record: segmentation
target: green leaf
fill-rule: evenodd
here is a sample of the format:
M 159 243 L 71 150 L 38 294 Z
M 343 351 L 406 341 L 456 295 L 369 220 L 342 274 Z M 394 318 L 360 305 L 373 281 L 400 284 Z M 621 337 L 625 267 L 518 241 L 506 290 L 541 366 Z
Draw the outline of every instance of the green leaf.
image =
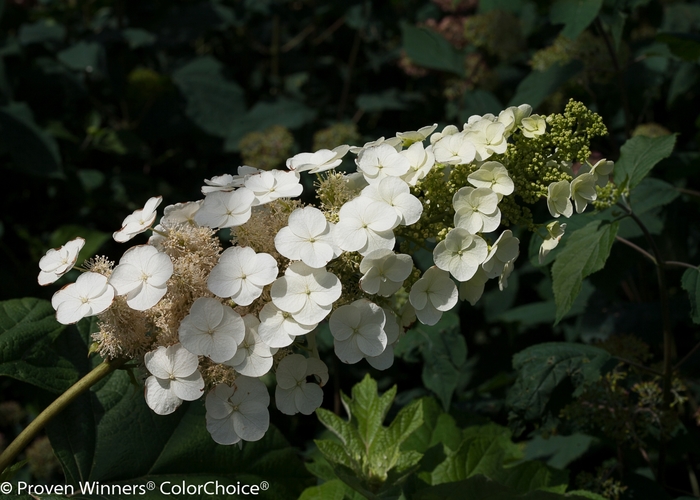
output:
M 63 245 L 67 242 L 77 237 L 81 237 L 86 241 L 78 256 L 76 264 L 81 265 L 85 260 L 94 256 L 102 246 L 106 242 L 111 239 L 112 235 L 98 230 L 76 225 L 63 225 L 56 229 L 51 235 L 49 244 L 53 248 L 57 248 Z
M 366 112 L 375 112 L 387 110 L 400 110 L 407 109 L 409 105 L 403 93 L 396 88 L 391 88 L 379 93 L 367 94 L 360 94 L 356 100 L 356 106 Z
M 459 116 L 460 121 L 467 122 L 470 116 L 475 115 L 483 115 L 489 113 L 498 114 L 503 107 L 501 103 L 493 93 L 482 89 L 475 89 L 465 93 L 463 98 Z
M 557 90 L 561 86 L 577 74 L 584 68 L 580 61 L 575 60 L 564 65 L 554 64 L 544 71 L 533 71 L 521 81 L 516 90 L 515 94 L 508 104 L 510 106 L 516 106 L 525 103 L 530 104 L 533 108 L 537 108 L 543 101 Z
M 535 325 L 544 323 L 551 324 L 556 320 L 556 303 L 553 301 L 544 301 L 515 307 L 502 314 L 497 317 L 498 321 L 511 322 L 518 322 L 525 327 L 530 327 Z M 562 319 L 579 315 L 585 312 L 589 297 L 594 293 L 595 289 L 589 282 L 584 280 L 581 287 L 581 291 L 576 297 L 571 307 Z
M 672 78 L 666 104 L 668 107 L 672 106 L 676 99 L 683 96 L 695 86 L 700 76 L 700 71 L 696 63 L 683 62 Z
M 629 190 L 634 189 L 659 161 L 671 155 L 676 139 L 675 135 L 652 138 L 643 136 L 635 136 L 626 141 L 621 148 L 621 155 L 614 168 L 614 181 L 620 187 L 625 181 Z
M 56 353 L 51 346 L 65 327 L 56 321 L 54 309 L 48 301 L 31 298 L 24 298 L 0 302 L 0 374 L 14 378 L 52 392 L 59 393 L 63 392 L 78 379 L 78 373 L 70 361 Z
M 224 65 L 211 56 L 204 56 L 194 59 L 173 73 L 173 81 L 186 100 L 185 113 L 195 124 L 208 134 L 219 137 L 226 137 L 236 119 L 245 114 L 245 98 L 243 89 L 235 82 L 225 78 L 223 74 Z
M 302 495 L 299 498 L 299 500 L 343 500 L 345 496 L 345 492 L 347 488 L 343 482 L 337 479 L 335 480 L 329 481 L 318 486 L 310 487 L 303 491 Z
M 690 315 L 694 323 L 700 324 L 700 269 L 696 268 L 697 269 L 687 269 L 682 276 L 681 284 L 682 288 L 688 292 L 690 303 Z
M 670 203 L 680 196 L 680 192 L 672 185 L 659 179 L 646 177 L 639 184 L 631 193 L 629 199 L 629 203 L 632 209 L 637 216 L 666 205 Z
M 667 44 L 673 54 L 678 57 L 686 61 L 693 62 L 697 61 L 700 57 L 700 36 L 692 33 L 661 33 L 656 36 L 657 41 Z
M 34 121 L 29 107 L 24 103 L 13 103 L 8 106 L 0 108 L 0 146 L 4 146 L 11 156 L 15 169 L 44 177 L 63 177 L 61 158 L 58 146 L 53 138 L 38 127 Z
M 419 28 L 404 22 L 401 24 L 403 49 L 410 60 L 417 65 L 432 69 L 450 72 L 463 77 L 464 73 L 464 58 L 443 36 L 432 30 L 425 28 Z
M 24 24 L 20 26 L 18 34 L 18 40 L 23 45 L 28 45 L 36 43 L 61 43 L 66 35 L 66 28 L 52 19 L 46 18 L 30 24 Z
M 396 385 L 379 397 L 377 395 L 377 384 L 367 373 L 362 381 L 354 386 L 351 391 L 352 399 L 341 393 L 342 401 L 351 421 L 356 427 L 360 438 L 368 447 L 372 444 L 396 395 Z
M 552 6 L 550 12 L 550 22 L 553 24 L 565 24 L 564 28 L 561 33 L 561 35 L 572 40 L 577 38 L 596 18 L 603 4 L 603 0 L 556 0 Z
M 340 439 L 345 448 L 347 456 L 353 460 L 357 461 L 361 455 L 364 448 L 357 430 L 350 422 L 344 420 L 340 417 L 329 411 L 322 408 L 317 408 L 316 414 L 320 421 L 325 426 Z M 333 457 L 327 459 L 333 462 Z
M 547 465 L 559 469 L 564 469 L 572 462 L 576 460 L 586 453 L 589 448 L 595 439 L 586 435 L 577 433 L 569 436 L 553 435 L 546 439 L 538 435 L 528 443 L 525 449 L 525 459 L 529 460 L 540 459 L 547 459 Z
M 599 379 L 602 367 L 611 357 L 607 351 L 592 346 L 569 343 L 543 343 L 528 348 L 515 355 L 513 359 L 513 367 L 518 373 L 517 379 L 507 395 L 506 402 L 516 416 L 525 420 L 534 420 L 542 415 L 553 391 L 563 380 L 569 378 L 577 388 Z
M 423 398 L 423 424 L 405 440 L 401 446 L 402 450 L 413 450 L 423 453 L 434 446 L 440 444 L 454 450 L 458 447 L 461 440 L 461 431 L 457 426 L 453 417 L 446 413 L 441 409 L 433 398 Z
M 57 56 L 58 60 L 64 64 L 70 69 L 78 71 L 84 71 L 88 73 L 98 72 L 103 73 L 105 65 L 105 50 L 103 46 L 96 42 L 91 42 L 81 41 L 76 44 L 58 53 Z
M 239 115 L 237 120 L 233 122 L 227 133 L 224 147 L 226 152 L 239 152 L 239 143 L 246 134 L 257 131 L 263 131 L 275 125 L 280 125 L 292 129 L 298 128 L 313 120 L 316 116 L 316 111 L 297 100 L 283 97 L 271 102 L 259 101 L 247 113 Z
M 556 318 L 556 324 L 562 319 L 572 306 L 581 288 L 581 284 L 584 278 L 603 268 L 608 257 L 613 243 L 617 234 L 619 223 L 615 222 L 609 224 L 594 221 L 573 233 L 568 239 L 565 247 L 557 256 L 552 268 L 553 290 L 557 307 Z

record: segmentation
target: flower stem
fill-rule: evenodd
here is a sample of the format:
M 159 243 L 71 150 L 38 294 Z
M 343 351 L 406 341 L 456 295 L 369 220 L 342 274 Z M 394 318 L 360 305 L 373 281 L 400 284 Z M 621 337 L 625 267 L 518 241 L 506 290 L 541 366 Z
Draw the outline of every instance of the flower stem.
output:
M 126 363 L 127 359 L 117 359 L 115 360 L 106 360 L 95 368 L 72 386 L 45 409 L 13 440 L 0 456 L 0 473 L 11 465 L 17 455 L 25 449 L 43 427 L 81 394 L 102 379 Z

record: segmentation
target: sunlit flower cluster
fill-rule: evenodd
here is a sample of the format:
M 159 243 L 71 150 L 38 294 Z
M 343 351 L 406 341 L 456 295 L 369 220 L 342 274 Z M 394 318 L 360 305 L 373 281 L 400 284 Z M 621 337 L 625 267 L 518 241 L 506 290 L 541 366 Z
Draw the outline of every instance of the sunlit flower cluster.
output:
M 613 162 L 585 163 L 573 172 L 570 156 L 588 144 L 570 148 L 560 137 L 550 137 L 549 118 L 533 115 L 529 105 L 507 108 L 497 115 L 471 116 L 461 129 L 451 124 L 438 132 L 436 124 L 357 146 L 346 145 L 297 154 L 286 161 L 287 170 L 261 170 L 248 166 L 204 181 L 201 200 L 166 206 L 162 218 L 153 228 L 162 197 L 153 197 L 126 219 L 113 238 L 122 243 L 151 228 L 149 243 L 128 248 L 116 265 L 101 257 L 86 264 L 76 282 L 57 291 L 52 300 L 58 322 L 69 324 L 96 315 L 100 329 L 93 337 L 102 356 L 134 358 L 144 366 L 146 403 L 158 414 L 172 414 L 183 402 L 205 398 L 207 428 L 217 443 L 228 444 L 261 439 L 269 427 L 270 371 L 275 374 L 274 404 L 283 414 L 310 414 L 322 404 L 328 371 L 317 349 L 316 336 L 322 322 L 327 322 L 336 357 L 344 364 L 365 362 L 380 371 L 393 366 L 395 346 L 414 321 L 433 326 L 462 300 L 475 305 L 492 278 L 503 291 L 521 250 L 516 228 L 508 228 L 524 200 L 540 200 L 554 218 L 571 216 L 596 200 L 597 189 L 607 184 Z M 39 284 L 51 284 L 73 268 L 84 242 L 79 238 L 47 253 L 40 263 Z M 538 148 L 549 166 L 533 185 L 537 194 L 523 189 L 523 179 L 534 174 L 521 159 L 526 148 Z M 546 228 L 547 235 L 540 251 L 541 260 L 560 242 L 566 226 L 558 221 L 527 226 L 531 229 Z M 301 175 L 316 175 L 318 205 L 301 203 Z M 433 263 L 420 269 L 412 256 L 418 247 L 431 251 Z M 333 169 L 354 163 L 356 171 L 348 174 Z M 222 242 L 223 228 L 232 240 Z

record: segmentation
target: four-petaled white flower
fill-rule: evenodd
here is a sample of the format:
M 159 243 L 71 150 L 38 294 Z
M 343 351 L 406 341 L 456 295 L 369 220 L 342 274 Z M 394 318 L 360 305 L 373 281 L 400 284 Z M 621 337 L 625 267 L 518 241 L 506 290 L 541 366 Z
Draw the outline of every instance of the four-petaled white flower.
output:
M 231 192 L 227 191 L 217 191 L 207 194 L 200 208 L 196 213 L 194 219 L 198 225 L 214 228 L 224 228 L 240 226 L 248 221 L 251 216 L 251 208 L 255 200 L 254 192 L 244 187 Z
M 553 182 L 548 186 L 547 205 L 551 215 L 557 219 L 561 214 L 568 218 L 573 214 L 573 206 L 570 199 L 571 193 L 571 186 L 568 180 L 562 180 L 557 182 Z
M 392 230 L 400 223 L 400 219 L 395 210 L 385 202 L 373 201 L 361 196 L 345 204 L 339 211 L 339 220 L 335 228 L 335 239 L 337 246 L 346 251 L 359 251 L 363 256 L 376 249 L 383 248 L 392 249 L 396 241 Z
M 297 173 L 307 171 L 310 173 L 319 173 L 337 167 L 342 163 L 342 159 L 347 153 L 350 148 L 348 145 L 341 145 L 332 150 L 322 149 L 313 153 L 300 153 L 291 158 L 287 159 L 286 164 L 288 169 Z
M 417 142 L 399 153 L 408 159 L 410 166 L 409 170 L 400 177 L 411 186 L 415 186 L 417 182 L 426 176 L 435 164 L 435 158 L 431 146 L 425 149 L 422 142 Z
M 130 215 L 125 218 L 123 222 L 120 230 L 113 233 L 114 240 L 121 243 L 128 241 L 137 235 L 149 229 L 155 220 L 156 216 L 156 209 L 162 201 L 162 196 L 150 198 L 146 203 L 143 209 L 136 210 Z
M 454 222 L 456 227 L 461 227 L 473 234 L 480 232 L 487 233 L 493 231 L 499 226 L 501 219 L 501 213 L 498 207 L 498 195 L 489 188 L 481 188 L 463 187 L 457 191 L 453 197 L 453 206 L 455 210 Z
M 473 277 L 467 281 L 459 283 L 459 300 L 466 300 L 473 306 L 482 296 L 485 288 L 485 284 L 489 278 L 486 272 L 482 267 L 479 267 Z
M 492 120 L 482 118 L 469 125 L 465 132 L 465 137 L 475 146 L 475 159 L 478 161 L 485 161 L 494 154 L 501 154 L 505 152 L 507 148 L 507 143 L 505 135 L 504 137 L 505 128 L 503 124 L 498 122 L 493 122 Z
M 248 314 L 242 317 L 245 326 L 245 335 L 242 341 L 238 346 L 236 352 L 232 358 L 223 363 L 232 367 L 239 373 L 246 376 L 255 377 L 259 377 L 265 375 L 272 368 L 273 362 L 273 356 L 278 349 L 271 349 L 260 337 L 257 330 L 260 323 L 258 319 L 252 314 Z
M 587 206 L 587 204 L 597 200 L 596 183 L 596 176 L 591 173 L 583 173 L 574 179 L 570 184 L 571 196 L 574 201 L 577 213 L 583 212 Z
M 494 243 L 489 250 L 489 254 L 482 265 L 482 267 L 487 274 L 489 278 L 493 278 L 502 276 L 507 265 L 514 262 L 517 258 L 519 254 L 519 239 L 513 236 L 511 230 L 505 230 Z
M 388 145 L 392 147 L 397 151 L 400 151 L 403 142 L 400 137 L 392 137 L 386 140 L 382 135 L 379 139 L 365 143 L 363 146 L 351 146 L 349 149 L 350 152 L 357 155 L 364 150 L 384 144 Z
M 297 261 L 290 264 L 286 270 L 285 275 L 277 279 L 272 285 L 270 292 L 273 303 L 281 310 L 290 313 L 297 322 L 306 325 L 316 324 L 323 320 L 330 312 L 333 304 L 340 296 L 342 288 L 340 281 L 335 275 L 323 269 L 315 269 L 310 267 L 302 262 Z
M 280 230 L 275 237 L 275 247 L 282 255 L 292 260 L 300 260 L 309 266 L 315 268 L 323 267 L 336 256 L 333 227 L 326 219 L 323 213 L 315 207 L 309 206 L 297 209 L 289 216 L 288 225 Z
M 544 118 L 539 115 L 535 114 L 522 119 L 520 126 L 523 135 L 527 138 L 534 138 L 545 133 L 546 129 L 546 122 Z
M 146 310 L 157 304 L 167 291 L 167 282 L 173 273 L 173 265 L 170 257 L 166 254 L 158 251 L 155 247 L 148 245 L 139 245 L 131 248 L 125 252 L 109 278 L 110 284 L 115 288 L 117 295 L 126 295 L 127 304 L 133 309 L 141 311 Z
M 57 321 L 63 324 L 72 324 L 85 317 L 97 315 L 109 308 L 115 295 L 115 290 L 108 282 L 107 278 L 100 274 L 92 272 L 85 272 L 78 277 L 76 282 L 65 286 L 53 295 L 51 303 L 56 312 Z
M 231 191 L 244 185 L 245 180 L 248 176 L 262 172 L 263 171 L 253 167 L 243 165 L 245 166 L 239 166 L 237 170 L 237 175 L 225 174 L 218 176 L 214 176 L 211 180 L 205 179 L 204 181 L 206 185 L 201 188 L 201 192 L 206 195 L 209 193 L 216 191 Z
M 340 307 L 334 311 L 329 320 L 329 326 L 334 339 L 334 349 L 337 356 L 342 362 L 350 364 L 356 363 L 366 356 L 375 357 L 383 353 L 387 345 L 387 336 L 384 328 L 386 321 L 386 315 L 383 309 L 370 301 L 362 299 Z
M 53 283 L 73 268 L 78 258 L 79 253 L 85 244 L 85 240 L 81 236 L 69 241 L 59 248 L 48 250 L 44 256 L 39 261 L 40 272 L 38 276 L 38 283 L 43 286 Z
M 426 126 L 422 127 L 416 131 L 399 132 L 395 135 L 403 140 L 403 146 L 409 146 L 422 141 L 426 139 L 437 127 L 437 123 L 430 126 Z
M 385 370 L 392 366 L 394 361 L 394 346 L 399 339 L 400 329 L 397 318 L 393 311 L 386 308 L 383 308 L 386 318 L 386 322 L 384 326 L 384 331 L 387 337 L 387 344 L 383 352 L 376 356 L 365 356 L 365 358 L 372 367 L 378 370 Z
M 441 269 L 450 272 L 454 278 L 461 282 L 467 281 L 473 277 L 479 267 L 484 261 L 488 254 L 488 247 L 486 242 L 479 236 L 470 234 L 466 229 L 457 227 L 451 230 L 447 235 L 445 239 L 437 244 L 433 252 L 434 261 L 436 266 Z
M 291 354 L 281 360 L 276 371 L 277 386 L 275 392 L 275 402 L 278 409 L 284 414 L 291 415 L 298 413 L 309 415 L 315 411 L 321 404 L 323 400 L 323 391 L 321 387 L 328 381 L 328 370 L 325 364 L 317 358 L 306 358 L 299 354 Z M 307 382 L 308 376 L 317 376 L 321 384 Z
M 265 385 L 260 379 L 243 376 L 237 376 L 233 387 L 223 384 L 217 385 L 207 396 L 205 402 L 206 412 L 206 426 L 214 441 L 219 444 L 228 445 L 235 444 L 241 441 L 257 441 L 261 439 L 269 427 L 269 413 L 268 408 L 270 400 L 269 394 Z
M 258 333 L 263 341 L 269 346 L 273 348 L 281 348 L 286 347 L 292 344 L 297 336 L 304 335 L 314 330 L 317 324 L 309 325 L 305 325 L 298 322 L 294 319 L 290 313 L 281 310 L 272 302 L 267 302 L 259 314 L 260 324 L 258 327 Z
M 552 250 L 557 247 L 565 232 L 567 223 L 560 224 L 559 221 L 553 221 L 546 225 L 548 235 L 541 245 L 539 251 L 539 263 L 542 264 L 545 258 L 549 253 Z
M 156 413 L 160 415 L 166 415 L 175 411 L 183 401 L 194 401 L 203 395 L 204 381 L 198 369 L 198 356 L 191 353 L 178 343 L 169 347 L 161 346 L 145 355 L 144 360 L 147 369 L 152 374 L 145 382 L 145 399 L 149 407 Z
M 423 207 L 420 201 L 415 196 L 410 193 L 409 185 L 403 180 L 397 177 L 386 177 L 377 183 L 371 184 L 363 189 L 361 196 L 370 200 L 382 202 L 386 203 L 394 209 L 399 219 L 401 225 L 411 225 L 418 221 L 423 211 Z
M 364 274 L 360 281 L 360 288 L 368 294 L 377 294 L 385 297 L 389 297 L 400 289 L 403 285 L 404 280 L 408 278 L 413 268 L 413 262 L 411 256 L 404 254 L 395 254 L 392 250 L 386 249 L 378 249 L 364 256 L 360 264 L 360 272 Z
M 614 167 L 614 162 L 604 159 L 600 159 L 596 164 L 591 167 L 590 173 L 596 176 L 596 183 L 599 187 L 603 187 L 607 184 L 609 180 L 609 176 L 612 172 Z
M 167 224 L 171 224 L 186 223 L 191 225 L 195 225 L 195 215 L 201 206 L 202 201 L 198 201 L 196 202 L 192 202 L 178 203 L 173 205 L 169 205 L 164 208 L 164 214 L 160 221 L 160 225 Z
M 508 173 L 507 169 L 500 163 L 495 161 L 487 161 L 481 165 L 479 169 L 468 176 L 468 182 L 477 188 L 488 188 L 495 192 L 498 196 L 499 201 L 504 196 L 512 194 L 514 190 L 514 184 Z
M 260 296 L 264 287 L 274 281 L 278 273 L 277 263 L 273 256 L 266 253 L 257 253 L 250 247 L 236 247 L 227 248 L 221 255 L 217 264 L 210 273 L 207 284 L 210 291 L 219 297 L 232 299 L 239 305 L 249 305 Z
M 191 306 L 189 315 L 182 320 L 178 331 L 181 344 L 193 354 L 206 356 L 216 363 L 221 363 L 232 358 L 237 350 L 237 346 L 243 341 L 245 334 L 245 325 L 240 315 L 231 308 L 222 304 L 216 299 L 208 297 L 200 297 Z
M 257 174 L 248 176 L 245 180 L 244 186 L 253 192 L 255 199 L 252 206 L 265 204 L 280 198 L 290 198 L 299 196 L 303 190 L 303 186 L 300 184 L 298 175 L 294 172 L 287 172 L 279 170 L 274 170 L 270 171 L 263 171 Z
M 398 153 L 395 148 L 387 144 L 383 144 L 365 149 L 359 154 L 356 163 L 359 171 L 361 171 L 368 183 L 372 184 L 390 176 L 399 177 L 407 173 L 410 167 L 410 162 L 406 157 Z
M 451 309 L 457 303 L 458 297 L 457 287 L 450 277 L 448 272 L 433 266 L 426 271 L 423 275 L 412 287 L 409 296 L 409 301 L 414 308 L 417 317 L 423 324 L 430 325 L 434 325 L 440 320 L 442 313 Z
M 436 162 L 446 164 L 454 165 L 471 163 L 476 158 L 476 149 L 474 145 L 463 133 L 453 133 L 455 134 L 443 136 L 441 139 L 434 143 L 433 150 Z
M 498 122 L 503 123 L 505 128 L 504 132 L 506 136 L 510 136 L 511 133 L 520 126 L 523 118 L 530 116 L 532 108 L 529 104 L 524 104 L 519 106 L 512 106 L 505 109 L 499 113 Z

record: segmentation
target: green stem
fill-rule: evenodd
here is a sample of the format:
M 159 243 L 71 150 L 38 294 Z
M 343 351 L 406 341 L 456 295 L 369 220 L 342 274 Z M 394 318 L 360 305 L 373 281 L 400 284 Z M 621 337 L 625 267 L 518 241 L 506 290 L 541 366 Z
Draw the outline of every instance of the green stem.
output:
M 128 359 L 118 359 L 110 361 L 106 360 L 95 368 L 72 386 L 52 403 L 33 420 L 12 442 L 3 452 L 0 456 L 0 472 L 4 470 L 11 465 L 17 455 L 23 451 L 32 441 L 43 427 L 81 394 L 106 376 L 122 366 Z

